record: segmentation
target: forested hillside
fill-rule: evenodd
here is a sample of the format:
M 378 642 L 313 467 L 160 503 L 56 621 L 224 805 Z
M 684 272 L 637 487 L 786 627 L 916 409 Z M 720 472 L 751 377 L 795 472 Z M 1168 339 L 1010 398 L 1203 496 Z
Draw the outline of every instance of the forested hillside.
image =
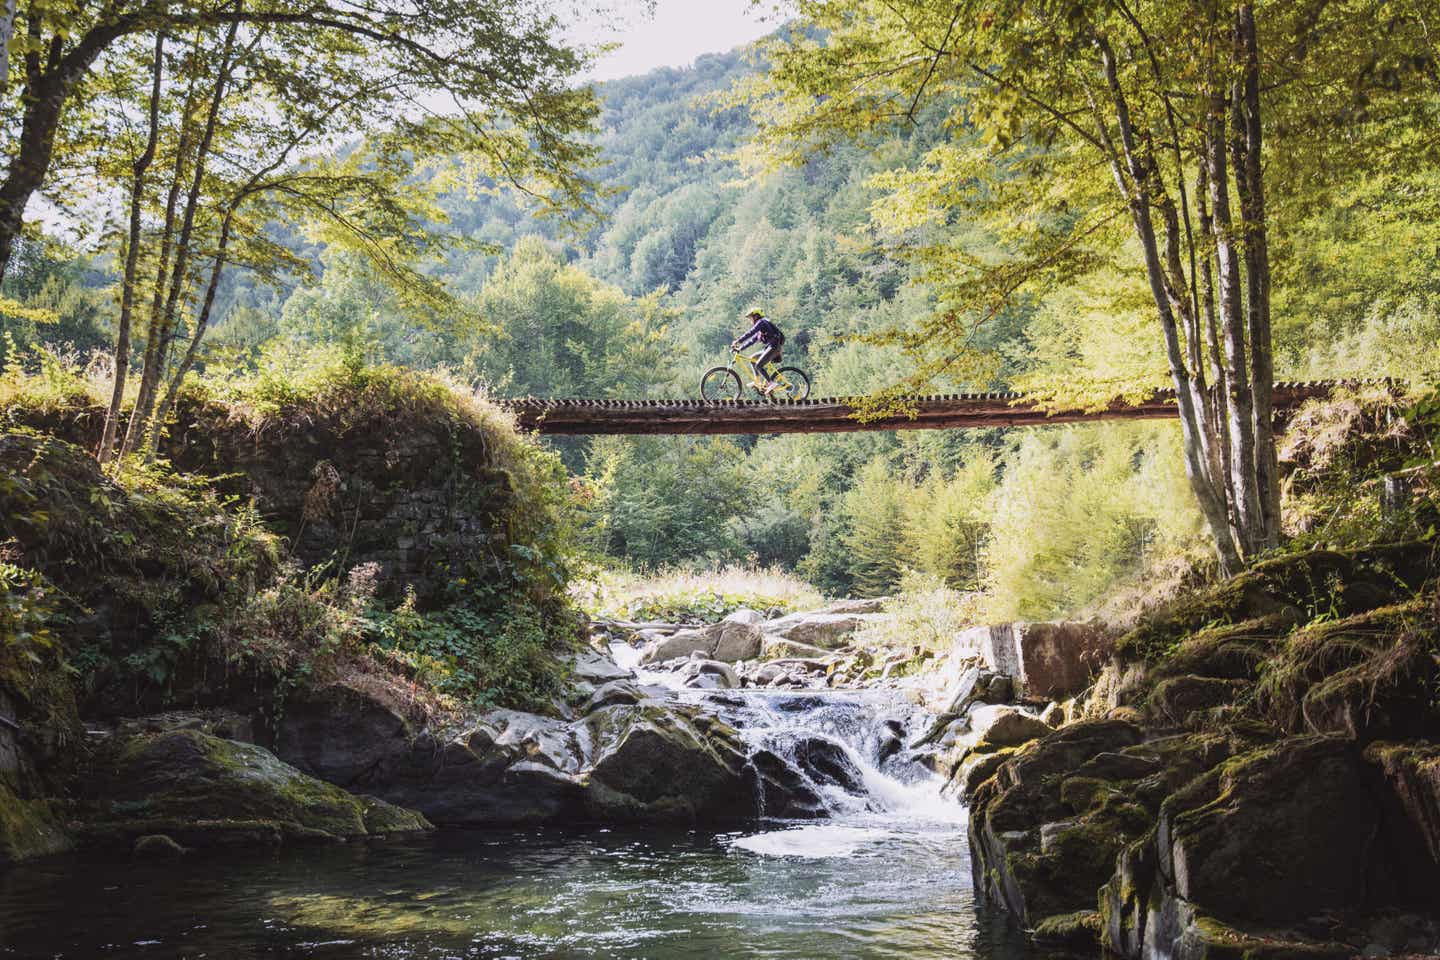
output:
M 599 195 L 589 216 L 537 218 L 524 197 L 440 164 L 423 170 L 441 190 L 447 230 L 464 238 L 422 267 L 457 298 L 439 312 L 400 295 L 356 250 L 296 223 L 269 229 L 298 260 L 288 270 L 227 272 L 201 368 L 290 370 L 318 362 L 317 353 L 443 369 L 496 395 L 690 396 L 704 367 L 720 362 L 745 310 L 759 305 L 787 331 L 786 360 L 810 371 L 817 395 L 861 393 L 902 383 L 921 363 L 897 336 L 945 308 L 926 264 L 905 254 L 940 239 L 977 260 L 992 257 L 1001 237 L 953 209 L 943 223 L 896 227 L 899 168 L 915 166 L 948 132 L 936 115 L 866 146 L 841 144 L 796 166 L 770 170 L 747 161 L 742 148 L 755 129 L 744 106 L 724 105 L 723 95 L 756 70 L 752 57 L 736 52 L 601 85 Z M 750 439 L 608 438 L 559 444 L 566 464 L 578 477 L 589 542 L 596 555 L 640 567 L 746 562 L 789 567 L 834 594 L 892 592 L 908 574 L 964 589 L 987 587 L 996 616 L 1044 617 L 1083 608 L 1159 556 L 1204 555 L 1207 549 L 1185 483 L 1175 429 L 1153 424 L 1000 433 L 884 433 Z M 1439 363 L 1435 257 L 1440 181 L 1399 167 L 1357 179 L 1340 204 L 1317 206 L 1277 239 L 1277 375 L 1422 375 Z M 980 361 L 942 374 L 939 386 L 1018 387 L 1095 399 L 1168 382 L 1142 276 L 1103 261 L 1074 281 L 1007 307 L 975 328 L 968 342 Z M 86 358 L 113 341 L 114 255 L 31 241 L 5 278 L 5 293 L 59 319 L 1 316 L 11 358 L 44 343 Z

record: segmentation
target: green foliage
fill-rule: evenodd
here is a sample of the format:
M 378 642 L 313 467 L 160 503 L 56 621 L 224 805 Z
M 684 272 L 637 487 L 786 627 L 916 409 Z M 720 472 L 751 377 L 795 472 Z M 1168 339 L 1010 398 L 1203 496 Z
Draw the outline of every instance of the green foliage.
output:
M 492 603 L 476 603 L 473 598 L 450 603 L 434 611 L 418 611 L 412 594 L 394 609 L 370 611 L 367 633 L 376 655 L 424 685 L 474 707 L 504 706 L 548 712 L 552 699 L 562 692 L 565 677 L 555 653 L 578 642 L 577 624 L 569 618 L 546 617 L 537 607 L 511 603 L 494 610 Z
M 863 596 L 879 596 L 892 592 L 898 584 L 902 568 L 900 553 L 903 542 L 909 488 L 892 482 L 885 461 L 875 460 L 865 466 L 852 489 L 844 497 L 842 510 L 847 522 L 847 531 L 842 539 L 851 554 L 850 571 L 857 591 Z
M 20 567 L 8 562 L 0 562 L 0 680 L 9 688 L 24 691 L 30 687 L 29 678 L 57 659 L 59 643 L 55 630 L 62 618 L 54 586 L 37 570 Z
M 996 619 L 1048 619 L 1077 612 L 1101 599 L 1109 590 L 1141 573 L 1156 553 L 1204 550 L 1196 514 L 1181 507 L 1188 503 L 1183 470 L 1173 438 L 1174 426 L 1107 425 L 1025 433 L 1007 462 L 1004 477 L 994 495 L 994 514 L 985 556 L 988 615 Z
M 736 532 L 727 525 L 729 519 L 757 503 L 747 471 L 743 449 L 729 439 L 674 437 L 598 438 L 591 447 L 587 473 L 593 482 L 594 493 L 586 509 L 589 539 L 596 550 L 652 569 L 688 562 L 700 567 L 740 559 L 742 547 Z
M 637 622 L 714 623 L 742 607 L 763 613 L 777 610 L 780 614 L 818 608 L 824 601 L 815 587 L 776 567 L 729 565 L 709 570 L 679 569 L 648 575 L 602 572 L 594 578 L 574 585 L 572 592 L 580 606 L 593 617 Z

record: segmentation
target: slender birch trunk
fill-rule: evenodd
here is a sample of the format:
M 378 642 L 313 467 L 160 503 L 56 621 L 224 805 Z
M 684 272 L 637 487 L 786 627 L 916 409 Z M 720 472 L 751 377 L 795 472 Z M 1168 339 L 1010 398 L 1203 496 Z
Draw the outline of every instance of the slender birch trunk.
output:
M 1248 559 L 1263 540 L 1264 519 L 1260 504 L 1253 425 L 1254 407 L 1248 366 L 1242 291 L 1241 257 L 1235 243 L 1235 230 L 1229 196 L 1229 173 L 1225 153 L 1225 98 L 1213 96 L 1205 143 L 1217 264 L 1219 323 L 1227 370 L 1228 429 L 1231 461 L 1230 483 L 1240 550 Z
M 1130 208 L 1144 257 L 1147 275 L 1159 317 L 1179 410 L 1187 477 L 1214 538 L 1222 574 L 1229 576 L 1241 570 L 1241 557 L 1232 533 L 1223 497 L 1208 477 L 1208 466 L 1201 453 L 1202 409 L 1197 411 L 1190 386 L 1190 377 L 1181 347 L 1151 214 L 1151 205 L 1147 184 L 1147 165 L 1137 152 L 1129 107 L 1118 80 L 1114 56 L 1108 44 L 1102 39 L 1099 43 L 1105 76 L 1117 119 L 1121 145 L 1130 183 Z M 1123 188 L 1126 173 L 1118 170 L 1116 175 Z
M 111 459 L 128 375 L 136 275 L 140 247 L 142 242 L 141 215 L 146 173 L 156 153 L 159 129 L 159 110 L 163 68 L 164 33 L 157 33 L 155 47 L 148 115 L 149 130 L 145 149 L 133 164 L 127 241 L 122 281 L 121 304 L 114 358 L 114 386 L 97 454 L 98 461 L 105 463 Z
M 1242 2 L 1237 13 L 1237 37 L 1244 69 L 1241 96 L 1237 98 L 1237 116 L 1242 128 L 1235 133 L 1237 143 L 1243 143 L 1244 165 L 1234 170 L 1240 196 L 1244 234 L 1247 288 L 1247 329 L 1251 350 L 1251 383 L 1254 396 L 1253 428 L 1263 523 L 1260 547 L 1269 548 L 1278 545 L 1280 536 L 1280 482 L 1273 430 L 1273 392 L 1274 370 L 1270 311 L 1271 295 L 1266 211 L 1263 181 L 1258 41 L 1253 6 Z

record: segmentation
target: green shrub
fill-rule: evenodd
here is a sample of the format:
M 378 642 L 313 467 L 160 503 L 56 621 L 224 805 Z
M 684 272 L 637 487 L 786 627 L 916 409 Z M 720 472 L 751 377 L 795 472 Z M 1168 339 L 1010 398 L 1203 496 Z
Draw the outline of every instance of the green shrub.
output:
M 571 592 L 582 609 L 595 618 L 642 622 L 687 623 L 695 624 L 717 622 L 738 609 L 791 612 L 819 607 L 825 601 L 811 585 L 778 568 L 731 565 L 712 570 L 674 570 L 649 576 L 610 572 L 573 585 Z

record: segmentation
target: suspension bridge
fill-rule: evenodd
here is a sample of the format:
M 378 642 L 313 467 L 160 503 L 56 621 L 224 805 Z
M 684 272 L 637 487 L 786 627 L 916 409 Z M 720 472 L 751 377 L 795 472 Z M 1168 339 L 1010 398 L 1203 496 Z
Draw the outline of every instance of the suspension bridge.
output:
M 521 428 L 551 435 L 605 435 L 826 433 L 877 430 L 988 428 L 1062 424 L 1108 420 L 1150 420 L 1177 417 L 1174 388 L 1158 391 L 1137 404 L 1115 403 L 1098 410 L 1055 410 L 1015 392 L 994 392 L 915 396 L 901 399 L 907 413 L 862 420 L 858 418 L 859 397 L 833 397 L 790 402 L 759 400 L 715 401 L 693 400 L 641 400 L 520 398 L 506 401 Z M 1338 387 L 1354 387 L 1385 382 L 1378 380 L 1321 380 L 1276 382 L 1272 398 L 1277 411 L 1292 409 L 1308 399 L 1326 396 Z

